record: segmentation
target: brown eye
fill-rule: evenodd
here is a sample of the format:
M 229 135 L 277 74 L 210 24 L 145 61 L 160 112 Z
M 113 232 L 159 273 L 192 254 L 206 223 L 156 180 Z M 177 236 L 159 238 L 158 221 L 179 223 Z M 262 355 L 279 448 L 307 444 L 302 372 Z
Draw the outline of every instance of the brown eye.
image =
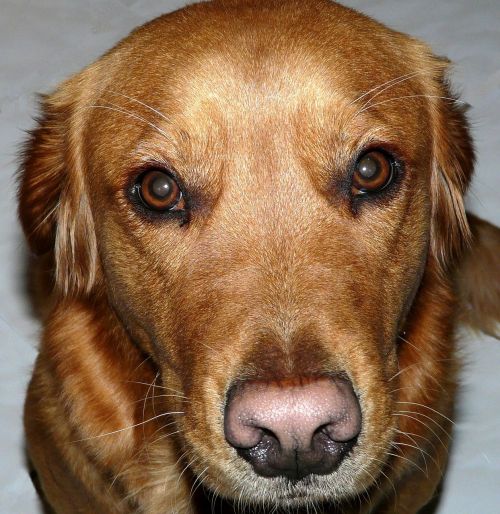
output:
M 174 178 L 166 172 L 159 170 L 150 170 L 143 174 L 137 185 L 140 197 L 145 206 L 150 209 L 158 211 L 164 211 L 181 210 L 185 207 L 182 192 L 178 184 Z
M 390 184 L 394 175 L 394 164 L 390 157 L 380 151 L 370 151 L 362 155 L 357 161 L 352 181 L 352 195 L 358 195 L 379 192 Z

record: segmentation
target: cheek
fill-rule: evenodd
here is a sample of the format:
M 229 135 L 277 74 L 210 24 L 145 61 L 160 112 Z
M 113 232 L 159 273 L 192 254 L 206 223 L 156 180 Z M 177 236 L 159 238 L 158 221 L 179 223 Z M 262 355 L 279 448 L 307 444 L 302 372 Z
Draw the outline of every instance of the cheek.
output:
M 107 287 L 107 293 L 114 308 L 126 327 L 138 335 L 139 343 L 145 342 L 153 344 L 159 331 L 163 331 L 166 326 L 174 326 L 174 316 L 177 293 L 182 286 L 182 280 L 178 279 L 176 257 L 170 257 L 168 250 L 169 246 L 161 242 L 155 233 L 146 238 L 138 238 L 126 227 L 108 222 L 100 233 L 100 254 Z
M 354 286 L 358 299 L 361 295 L 372 304 L 372 308 L 382 314 L 385 319 L 386 330 L 392 330 L 391 325 L 398 324 L 404 316 L 410 306 L 422 277 L 427 257 L 429 245 L 429 207 L 423 196 L 403 197 L 398 203 L 386 210 L 368 209 L 361 213 L 356 233 L 358 260 L 358 273 L 354 280 Z

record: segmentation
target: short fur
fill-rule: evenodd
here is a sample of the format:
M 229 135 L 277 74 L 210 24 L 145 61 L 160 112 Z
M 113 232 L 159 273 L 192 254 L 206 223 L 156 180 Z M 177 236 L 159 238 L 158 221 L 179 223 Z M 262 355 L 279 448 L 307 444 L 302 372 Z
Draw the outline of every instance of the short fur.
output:
M 49 272 L 53 286 L 40 349 L 27 396 L 25 414 L 28 451 L 46 499 L 55 513 L 206 513 L 215 502 L 228 511 L 316 508 L 323 513 L 416 513 L 433 498 L 446 466 L 456 386 L 455 326 L 460 315 L 477 328 L 496 333 L 499 316 L 499 229 L 471 216 L 472 236 L 462 201 L 473 172 L 474 154 L 463 107 L 450 91 L 446 78 L 448 64 L 419 42 L 342 6 L 323 0 L 221 0 L 193 5 L 145 24 L 94 63 L 44 98 L 38 126 L 26 143 L 20 177 L 19 214 L 29 245 Z M 355 447 L 334 473 L 293 482 L 259 477 L 224 439 L 222 416 L 228 387 L 241 378 L 275 379 L 335 372 L 349 375 L 362 406 L 362 431 Z M 154 215 L 134 203 L 130 186 L 147 166 L 173 169 L 184 187 L 190 214 L 183 224 L 167 215 Z M 349 196 L 349 170 L 358 152 L 373 146 L 388 148 L 405 164 L 396 185 L 380 197 L 357 201 Z

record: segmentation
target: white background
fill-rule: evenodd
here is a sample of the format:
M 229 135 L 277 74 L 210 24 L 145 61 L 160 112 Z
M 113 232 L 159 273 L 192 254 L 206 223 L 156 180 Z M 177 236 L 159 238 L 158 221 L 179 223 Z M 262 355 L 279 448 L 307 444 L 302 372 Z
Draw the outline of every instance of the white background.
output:
M 24 268 L 26 251 L 16 218 L 15 191 L 16 152 L 25 130 L 33 126 L 32 117 L 36 112 L 34 92 L 48 92 L 62 79 L 85 66 L 139 24 L 185 3 L 180 1 L 142 0 L 0 0 L 0 177 L 2 188 L 0 201 L 0 514 L 38 514 L 38 503 L 23 464 L 21 419 L 23 398 L 34 358 L 39 327 L 30 310 L 24 290 Z M 500 172 L 500 0 L 352 0 L 344 2 L 394 27 L 427 40 L 438 54 L 447 55 L 456 63 L 454 82 L 461 89 L 463 99 L 473 106 L 470 114 L 478 152 L 477 172 L 469 199 L 470 210 L 500 225 Z M 462 341 L 467 363 L 462 375 L 463 386 L 450 469 L 439 514 L 500 514 L 500 343 L 491 339 L 467 337 Z

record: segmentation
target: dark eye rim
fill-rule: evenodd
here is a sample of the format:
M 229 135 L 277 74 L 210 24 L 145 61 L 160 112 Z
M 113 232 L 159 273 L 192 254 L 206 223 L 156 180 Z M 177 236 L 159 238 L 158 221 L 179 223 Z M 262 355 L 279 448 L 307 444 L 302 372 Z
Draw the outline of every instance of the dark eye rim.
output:
M 404 162 L 399 156 L 397 152 L 384 146 L 378 145 L 371 145 L 364 148 L 357 154 L 353 160 L 349 175 L 350 193 L 352 200 L 356 202 L 368 200 L 373 200 L 384 197 L 394 190 L 401 180 L 404 169 Z M 381 187 L 373 191 L 367 190 L 361 190 L 356 193 L 352 192 L 354 181 L 354 177 L 358 164 L 364 157 L 373 152 L 377 152 L 383 155 L 387 160 L 390 166 L 390 176 L 386 183 Z
M 135 169 L 131 175 L 128 186 L 126 196 L 138 214 L 147 221 L 156 222 L 173 219 L 179 221 L 181 226 L 189 222 L 190 203 L 190 199 L 183 182 L 173 168 L 153 162 Z M 143 199 L 141 195 L 141 183 L 145 175 L 153 171 L 159 171 L 171 177 L 178 185 L 180 192 L 180 197 L 172 209 L 157 210 L 148 206 Z M 175 208 L 182 200 L 184 204 L 182 208 Z

